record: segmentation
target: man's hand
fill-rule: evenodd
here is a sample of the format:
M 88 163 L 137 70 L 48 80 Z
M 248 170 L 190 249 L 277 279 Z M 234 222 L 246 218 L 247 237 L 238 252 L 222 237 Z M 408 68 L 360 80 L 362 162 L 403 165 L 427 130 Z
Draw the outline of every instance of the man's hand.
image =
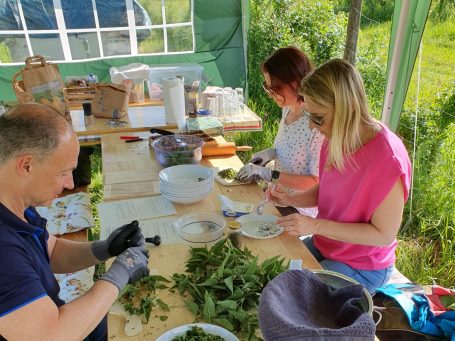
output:
M 253 164 L 247 164 L 241 168 L 235 178 L 237 181 L 245 183 L 262 180 L 268 181 L 270 182 L 272 178 L 272 170 L 268 168 L 264 167 L 257 166 Z
M 246 164 L 250 163 L 255 165 L 264 167 L 265 165 L 276 157 L 276 153 L 275 148 L 271 148 L 264 150 L 254 154 L 251 159 Z
M 149 274 L 148 261 L 149 253 L 145 246 L 133 247 L 126 250 L 117 257 L 109 269 L 100 279 L 107 281 L 115 285 L 119 289 L 119 293 L 128 283 L 133 283 L 146 276 Z
M 145 245 L 145 241 L 138 223 L 139 222 L 135 220 L 130 223 L 122 226 L 113 231 L 106 240 L 98 241 L 93 242 L 91 247 L 93 255 L 100 261 L 104 261 L 112 257 L 117 256 L 130 247 L 139 247 Z

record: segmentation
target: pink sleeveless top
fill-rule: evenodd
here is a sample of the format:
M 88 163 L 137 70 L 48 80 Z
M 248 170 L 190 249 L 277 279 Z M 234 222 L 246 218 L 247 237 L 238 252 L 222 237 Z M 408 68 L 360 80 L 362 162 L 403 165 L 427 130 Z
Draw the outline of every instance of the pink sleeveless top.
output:
M 402 179 L 404 190 L 404 201 L 408 199 L 412 170 L 408 154 L 405 147 L 400 139 L 386 127 L 382 124 L 382 130 L 371 140 L 353 155 L 353 162 L 345 159 L 345 169 L 341 172 L 334 168 L 325 169 L 328 144 L 325 140 L 321 150 L 319 173 L 320 184 L 318 202 L 318 218 L 331 220 L 339 222 L 364 223 L 370 222 L 372 215 L 391 190 L 398 178 Z M 325 258 L 345 263 L 356 269 L 367 270 L 378 270 L 392 266 L 395 261 L 396 240 L 389 245 L 383 247 L 354 244 L 339 241 L 318 235 L 314 235 L 314 244 Z

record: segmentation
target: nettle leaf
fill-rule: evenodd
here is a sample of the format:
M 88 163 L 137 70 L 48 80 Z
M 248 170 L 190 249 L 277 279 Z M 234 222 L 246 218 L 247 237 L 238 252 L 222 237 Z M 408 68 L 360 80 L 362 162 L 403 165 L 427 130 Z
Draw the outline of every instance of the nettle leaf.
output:
M 244 294 L 242 290 L 238 288 L 236 288 L 233 292 L 227 299 L 234 300 L 236 301 L 244 297 Z
M 235 311 L 237 308 L 237 302 L 232 300 L 225 300 L 223 301 L 219 301 L 216 303 L 217 307 L 223 308 L 220 311 L 231 310 Z
M 233 316 L 231 317 L 237 320 L 241 323 L 245 322 L 248 318 L 248 313 L 245 311 L 240 309 L 240 310 L 233 311 L 229 311 L 229 316 Z
M 196 285 L 201 286 L 206 286 L 210 287 L 218 283 L 218 279 L 214 277 L 211 277 L 209 278 L 202 283 Z
M 187 300 L 184 300 L 184 302 L 187 308 L 195 315 L 197 315 L 199 311 L 199 307 L 198 306 L 195 302 Z
M 208 292 L 206 290 L 204 297 L 205 302 L 204 303 L 203 314 L 204 318 L 210 322 L 212 321 L 212 317 L 213 319 L 216 315 L 215 304 L 212 298 Z
M 170 311 L 170 309 L 168 305 L 160 299 L 158 297 L 156 300 L 157 305 L 161 308 L 161 309 L 166 311 Z
M 213 322 L 229 330 L 230 331 L 234 331 L 234 327 L 233 325 L 228 319 L 224 318 L 220 318 L 218 319 L 214 319 Z
M 218 277 L 222 277 L 223 275 L 224 269 L 226 265 L 226 264 L 229 259 L 231 255 L 231 249 L 229 248 L 227 253 L 224 259 L 221 264 L 218 268 L 217 271 Z
M 233 280 L 232 276 L 227 277 L 229 278 L 224 279 L 224 283 L 225 283 L 227 287 L 231 292 L 232 293 L 234 292 L 233 285 Z

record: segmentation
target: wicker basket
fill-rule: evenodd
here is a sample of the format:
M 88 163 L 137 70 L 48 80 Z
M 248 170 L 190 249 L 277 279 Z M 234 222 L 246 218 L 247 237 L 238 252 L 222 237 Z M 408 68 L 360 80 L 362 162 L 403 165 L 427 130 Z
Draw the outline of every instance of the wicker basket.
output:
M 32 96 L 26 92 L 25 87 L 23 80 L 19 80 L 17 79 L 20 74 L 21 76 L 21 70 L 19 70 L 19 71 L 15 73 L 12 79 L 12 86 L 17 98 L 18 102 L 22 104 L 23 103 L 34 102 L 34 100 Z

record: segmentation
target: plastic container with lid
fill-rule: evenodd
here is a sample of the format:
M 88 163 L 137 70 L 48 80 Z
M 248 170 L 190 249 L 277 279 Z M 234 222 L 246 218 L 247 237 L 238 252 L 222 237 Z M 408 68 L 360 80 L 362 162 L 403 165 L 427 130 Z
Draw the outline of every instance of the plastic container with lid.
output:
M 201 81 L 204 68 L 200 65 L 195 63 L 180 63 L 182 64 L 156 65 L 150 65 L 149 68 L 150 73 L 149 78 L 150 83 L 162 84 L 162 80 L 166 78 L 180 76 L 184 78 L 186 84 L 191 84 L 195 81 Z

